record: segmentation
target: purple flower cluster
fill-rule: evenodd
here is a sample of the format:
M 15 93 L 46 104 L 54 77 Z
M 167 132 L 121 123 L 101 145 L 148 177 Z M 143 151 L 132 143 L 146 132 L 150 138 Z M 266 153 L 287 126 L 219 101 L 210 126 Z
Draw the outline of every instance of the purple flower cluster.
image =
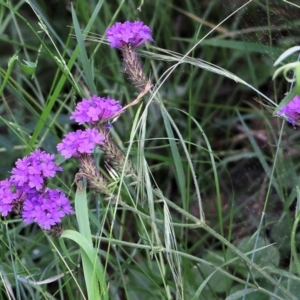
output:
M 92 127 L 97 126 L 103 126 L 100 124 L 106 123 L 109 119 L 122 110 L 122 107 L 118 101 L 109 97 L 102 98 L 95 95 L 88 99 L 84 99 L 76 105 L 75 111 L 71 115 L 70 119 L 74 119 L 78 124 L 89 123 Z M 57 145 L 57 150 L 67 159 L 71 157 L 79 157 L 85 154 L 91 154 L 96 145 L 103 145 L 105 142 L 105 136 L 101 135 L 96 128 L 89 128 L 85 130 L 79 130 L 66 134 L 62 142 Z
M 300 117 L 300 96 L 297 95 L 287 104 L 282 107 L 278 112 L 278 116 L 280 116 L 284 118 L 289 122 L 295 126 Z
M 55 156 L 47 153 L 38 149 L 22 159 L 18 159 L 12 171 L 12 176 L 8 179 L 0 181 L 0 212 L 2 216 L 6 216 L 15 208 L 19 208 L 25 223 L 35 222 L 44 229 L 49 230 L 51 226 L 61 222 L 62 217 L 73 212 L 68 200 L 64 194 L 58 190 L 53 190 L 46 188 L 46 180 L 55 176 L 57 171 L 63 171 L 54 161 Z
M 71 157 L 78 157 L 83 154 L 92 154 L 93 150 L 96 145 L 101 145 L 104 143 L 105 137 L 101 135 L 96 129 L 91 129 L 89 128 L 84 131 L 80 130 L 66 134 L 62 142 L 57 145 L 57 150 L 67 159 Z
M 72 209 L 67 198 L 64 193 L 57 189 L 49 189 L 47 188 L 44 192 L 40 193 L 34 190 L 27 194 L 27 198 L 23 205 L 21 216 L 23 217 L 24 223 L 36 222 L 38 225 L 48 231 L 52 226 L 61 222 L 61 220 L 65 215 L 73 213 Z
M 117 22 L 106 31 L 106 35 L 112 49 L 113 48 L 122 48 L 126 45 L 130 45 L 134 47 L 137 47 L 143 44 L 148 40 L 153 42 L 154 41 L 151 34 L 151 29 L 142 22 L 140 21 L 131 22 L 127 21 L 123 23 Z
M 104 122 L 110 118 L 118 112 L 122 110 L 122 107 L 119 102 L 115 100 L 108 97 L 106 98 L 101 98 L 96 95 L 89 99 L 84 99 L 78 103 L 75 109 L 70 118 L 70 119 L 74 119 L 79 124 L 87 123 L 92 124 L 99 122 Z
M 16 161 L 16 167 L 12 169 L 12 174 L 11 178 L 17 187 L 21 188 L 25 186 L 30 188 L 34 188 L 38 190 L 42 189 L 44 182 L 45 178 L 54 177 L 57 171 L 62 171 L 62 168 L 57 166 L 54 161 L 55 157 L 53 154 L 49 154 L 38 149 L 36 151 L 31 153 L 30 155 Z

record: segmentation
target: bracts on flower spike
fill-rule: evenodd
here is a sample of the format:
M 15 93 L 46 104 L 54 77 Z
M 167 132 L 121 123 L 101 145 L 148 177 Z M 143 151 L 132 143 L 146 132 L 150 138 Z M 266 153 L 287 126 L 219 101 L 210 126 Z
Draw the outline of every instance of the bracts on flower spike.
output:
M 115 196 L 109 189 L 109 184 L 105 178 L 102 175 L 96 165 L 94 161 L 90 155 L 84 155 L 84 154 L 79 157 L 79 163 L 81 172 L 76 174 L 76 180 L 79 180 L 82 175 L 84 175 L 87 179 L 89 183 L 90 188 L 92 188 L 94 192 L 99 193 L 100 193 L 106 196 L 105 200 L 110 200 L 116 197 Z
M 129 44 L 123 47 L 122 50 L 123 59 L 125 67 L 125 73 L 128 74 L 129 78 L 133 84 L 139 91 L 143 91 L 147 85 L 152 85 L 150 79 L 147 78 L 139 61 L 135 50 L 133 46 Z
M 128 158 L 126 162 L 126 157 L 120 149 L 110 137 L 109 133 L 109 129 L 107 126 L 103 125 L 98 125 L 97 128 L 100 133 L 105 137 L 105 142 L 102 146 L 101 144 L 101 148 L 103 151 L 105 156 L 105 160 L 108 165 L 113 167 L 118 174 L 119 175 L 123 174 L 123 169 L 126 177 L 131 177 L 135 175 L 136 173 L 129 159 Z

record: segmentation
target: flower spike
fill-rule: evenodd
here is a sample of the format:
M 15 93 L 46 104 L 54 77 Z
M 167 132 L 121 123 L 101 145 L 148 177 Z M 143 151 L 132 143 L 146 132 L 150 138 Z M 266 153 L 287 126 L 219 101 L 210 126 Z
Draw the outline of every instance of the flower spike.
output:
M 129 78 L 133 84 L 139 91 L 143 91 L 147 85 L 151 85 L 151 81 L 147 77 L 138 59 L 135 48 L 143 44 L 148 40 L 154 42 L 151 33 L 151 29 L 140 21 L 132 22 L 127 21 L 123 23 L 118 22 L 108 29 L 106 33 L 107 38 L 110 44 L 111 48 L 120 48 L 123 55 L 123 59 L 125 67 L 125 71 L 129 76 Z

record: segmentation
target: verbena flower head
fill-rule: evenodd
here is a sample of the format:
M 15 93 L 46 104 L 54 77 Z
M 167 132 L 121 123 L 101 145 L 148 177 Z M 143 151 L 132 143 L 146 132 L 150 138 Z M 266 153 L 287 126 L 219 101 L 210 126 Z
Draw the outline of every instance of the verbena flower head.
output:
M 278 115 L 285 118 L 286 120 L 294 125 L 296 125 L 296 121 L 299 119 L 300 115 L 300 96 L 296 95 L 287 105 L 283 106 L 278 112 Z
M 54 177 L 57 171 L 62 171 L 62 168 L 60 167 L 54 162 L 55 156 L 39 149 L 38 149 L 22 159 L 18 159 L 15 163 L 16 167 L 12 169 L 12 173 L 11 180 L 16 186 L 20 188 L 25 187 L 34 188 L 37 190 L 43 189 L 44 180 L 50 177 Z
M 57 145 L 57 150 L 67 159 L 73 156 L 78 157 L 83 154 L 92 154 L 93 150 L 96 145 L 101 145 L 105 142 L 105 137 L 99 134 L 99 132 L 95 129 L 91 129 L 89 128 L 84 131 L 80 130 L 66 134 L 62 142 Z
M 79 124 L 87 123 L 94 124 L 98 122 L 103 122 L 107 120 L 122 109 L 122 107 L 119 102 L 109 97 L 105 98 L 98 97 L 96 94 L 89 99 L 84 99 L 76 105 L 75 111 L 71 115 L 70 119 L 74 119 Z
M 4 179 L 6 180 L 0 181 L 0 214 L 3 216 L 7 216 L 9 212 L 11 212 L 17 200 L 18 196 L 18 194 L 14 191 L 14 187 L 12 183 L 9 179 Z
M 111 48 L 123 48 L 127 43 L 134 47 L 137 47 L 143 44 L 148 40 L 153 42 L 154 41 L 151 34 L 151 29 L 142 22 L 140 21 L 131 22 L 127 21 L 123 23 L 117 22 L 106 31 L 106 35 L 109 42 Z
M 32 192 L 28 193 L 23 205 L 23 209 L 21 213 L 24 223 L 28 223 L 35 222 L 43 229 L 48 230 L 55 224 L 61 223 L 61 220 L 65 215 L 73 213 L 73 211 L 68 199 L 63 192 L 57 189 L 47 189 L 42 193 L 32 190 Z

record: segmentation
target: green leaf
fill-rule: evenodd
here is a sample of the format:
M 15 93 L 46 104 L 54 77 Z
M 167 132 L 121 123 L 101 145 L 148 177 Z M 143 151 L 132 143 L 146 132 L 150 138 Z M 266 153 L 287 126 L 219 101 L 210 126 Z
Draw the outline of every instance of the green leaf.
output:
M 5 71 L 5 75 L 1 86 L 0 87 L 0 97 L 1 97 L 5 87 L 10 78 L 10 75 L 12 71 L 14 64 L 18 59 L 18 52 L 17 52 L 9 59 L 8 64 L 8 68 L 6 73 Z
M 299 299 L 300 291 L 300 287 L 299 280 L 294 280 L 284 279 L 281 284 L 285 287 L 289 289 L 289 291 Z M 278 291 L 278 296 L 283 298 L 280 299 L 286 299 L 285 295 L 280 291 Z
M 183 200 L 183 203 L 187 202 L 184 200 L 186 196 L 186 180 L 183 167 L 182 160 L 179 153 L 179 149 L 178 149 L 172 128 L 169 120 L 169 116 L 166 113 L 162 108 L 161 112 L 163 117 L 165 128 L 167 133 L 168 139 L 170 145 L 171 151 L 173 158 L 176 171 L 177 179 L 180 190 L 181 196 Z
M 257 300 L 255 299 L 263 300 L 267 300 L 271 298 L 269 296 L 258 291 L 254 288 L 245 288 L 245 286 L 240 284 L 238 284 L 233 287 L 230 292 L 231 294 L 225 299 L 228 300 L 235 300 L 239 299 L 241 300 L 245 298 L 245 299 L 250 300 Z M 244 296 L 248 295 L 247 296 L 247 297 Z
M 284 60 L 289 56 L 295 53 L 296 52 L 300 51 L 300 46 L 296 46 L 289 48 L 289 49 L 282 53 L 276 61 L 275 60 L 274 66 L 276 66 Z
M 37 66 L 37 64 L 29 61 L 24 60 L 23 59 L 24 63 L 21 62 L 18 57 L 18 52 L 16 52 L 10 59 L 9 58 L 8 65 L 10 71 L 13 67 L 15 62 L 17 62 L 20 66 L 22 70 L 23 71 L 28 74 L 30 75 L 34 74 Z
M 30 75 L 34 74 L 37 66 L 37 64 L 29 61 L 23 60 L 25 64 L 21 63 L 18 59 L 18 61 L 20 65 L 22 70 L 26 73 Z
M 92 238 L 91 234 L 90 225 L 88 214 L 87 196 L 86 191 L 86 180 L 84 177 L 82 180 L 78 181 L 77 189 L 75 197 L 75 208 L 76 218 L 78 223 L 79 231 L 91 244 L 92 242 Z M 81 187 L 79 184 L 82 183 Z
M 245 296 L 251 294 L 255 296 L 253 297 L 257 297 L 257 290 L 253 288 L 242 288 L 242 289 L 230 295 L 225 299 L 228 300 L 232 300 L 241 299 L 245 297 Z M 266 295 L 261 295 L 263 294 L 259 293 L 260 300 L 267 299 L 269 298 Z M 247 296 L 246 300 L 250 300 L 250 298 L 249 296 Z M 252 299 L 259 299 L 257 298 L 251 298 Z M 263 298 L 261 298 L 261 296 L 265 297 Z
M 237 247 L 240 250 L 245 253 L 252 250 L 256 251 L 252 254 L 253 262 L 260 266 L 260 268 L 271 267 L 278 266 L 280 261 L 280 255 L 278 249 L 274 245 L 270 245 L 268 240 L 258 236 L 257 242 L 253 237 L 246 237 L 238 242 Z M 264 276 L 261 273 L 254 269 L 252 269 L 251 272 L 256 279 Z M 239 272 L 246 274 L 248 274 L 249 270 L 248 267 L 240 265 Z
M 218 271 L 215 266 L 220 266 L 225 263 L 224 256 L 222 252 L 220 251 L 214 251 L 216 252 L 211 252 L 207 254 L 204 258 L 205 261 L 213 263 L 211 264 L 213 265 L 199 263 L 200 267 L 202 273 L 205 278 L 211 277 L 209 280 L 209 285 L 214 288 L 214 292 L 219 293 L 224 293 L 229 290 L 232 284 L 232 279 L 228 277 L 222 272 Z
M 206 39 L 201 42 L 201 45 L 207 45 L 215 47 L 227 48 L 231 49 L 244 51 L 258 53 L 264 54 L 269 56 L 269 53 L 272 53 L 272 55 L 279 56 L 282 52 L 283 51 L 274 47 L 260 44 L 256 43 L 241 41 L 225 40 L 221 39 L 217 39 L 213 38 L 215 39 Z
M 84 270 L 85 274 L 86 284 L 87 291 L 89 295 L 89 299 L 108 299 L 108 288 L 105 279 L 105 275 L 97 253 L 96 249 L 94 249 L 92 244 L 83 235 L 78 232 L 71 230 L 67 230 L 62 233 L 61 238 L 66 238 L 72 240 L 78 244 L 81 248 L 82 259 L 84 264 Z M 100 294 L 99 291 L 99 283 L 100 285 Z
M 96 94 L 97 92 L 96 87 L 94 81 L 93 71 L 92 68 L 91 63 L 88 58 L 83 38 L 82 34 L 76 14 L 74 9 L 72 5 L 72 16 L 75 32 L 78 45 L 79 49 L 79 57 L 81 61 L 85 76 L 87 85 L 91 94 Z

